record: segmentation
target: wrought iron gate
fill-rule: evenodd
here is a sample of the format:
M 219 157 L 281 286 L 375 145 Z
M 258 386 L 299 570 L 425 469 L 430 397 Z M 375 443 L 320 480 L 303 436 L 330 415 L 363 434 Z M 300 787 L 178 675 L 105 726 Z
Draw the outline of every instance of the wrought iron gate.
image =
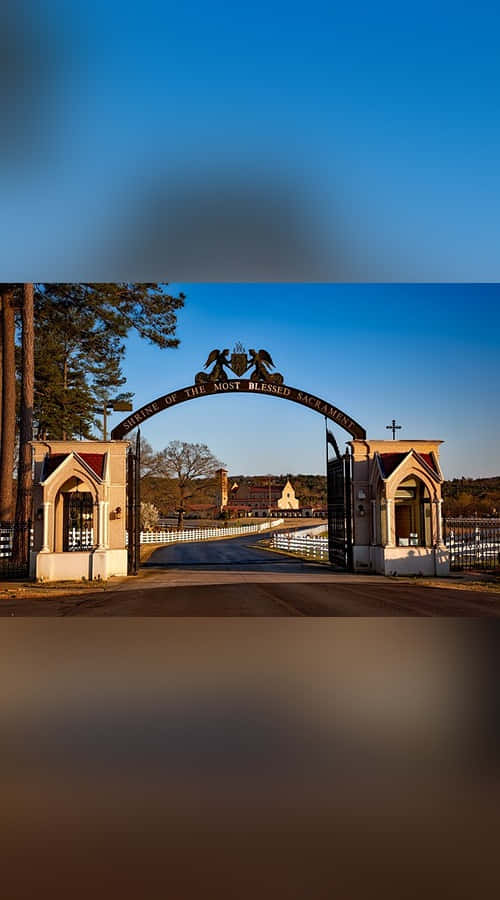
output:
M 329 559 L 331 564 L 349 571 L 353 570 L 352 531 L 351 469 L 351 457 L 348 453 L 340 455 L 337 443 L 332 433 L 327 428 L 327 496 Z M 336 458 L 328 459 L 328 444 L 334 447 Z
M 29 573 L 29 557 L 32 544 L 32 529 L 31 522 L 17 522 L 0 522 L 0 579 L 17 578 L 27 578 Z
M 138 431 L 135 444 L 130 446 L 127 456 L 127 527 L 128 537 L 127 552 L 127 566 L 128 574 L 137 574 L 140 563 L 140 431 Z

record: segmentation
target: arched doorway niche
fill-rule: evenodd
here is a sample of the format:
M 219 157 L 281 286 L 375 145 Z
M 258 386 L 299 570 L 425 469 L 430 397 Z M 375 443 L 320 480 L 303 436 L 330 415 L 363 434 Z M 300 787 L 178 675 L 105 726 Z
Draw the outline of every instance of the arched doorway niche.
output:
M 89 551 L 95 548 L 98 534 L 99 523 L 98 514 L 99 507 L 97 491 L 88 479 L 83 479 L 74 475 L 65 481 L 59 488 L 54 500 L 54 552 L 68 552 Z
M 433 540 L 431 493 L 428 487 L 418 475 L 409 475 L 400 482 L 396 489 L 394 497 L 394 536 L 396 546 L 417 546 L 428 547 L 432 546 Z

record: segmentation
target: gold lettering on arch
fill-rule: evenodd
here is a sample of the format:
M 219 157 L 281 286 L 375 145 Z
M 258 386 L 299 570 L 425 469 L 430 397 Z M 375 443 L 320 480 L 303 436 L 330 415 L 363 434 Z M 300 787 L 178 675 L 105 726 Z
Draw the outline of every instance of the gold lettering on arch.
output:
M 323 415 L 338 424 L 351 434 L 352 438 L 366 439 L 366 432 L 358 423 L 343 412 L 320 398 L 305 392 L 278 382 L 253 381 L 249 379 L 229 379 L 225 381 L 206 381 L 166 394 L 151 402 L 130 415 L 112 430 L 112 439 L 117 440 L 123 439 L 132 429 L 156 413 L 201 396 L 220 396 L 238 393 L 255 393 L 282 398 L 295 402 Z

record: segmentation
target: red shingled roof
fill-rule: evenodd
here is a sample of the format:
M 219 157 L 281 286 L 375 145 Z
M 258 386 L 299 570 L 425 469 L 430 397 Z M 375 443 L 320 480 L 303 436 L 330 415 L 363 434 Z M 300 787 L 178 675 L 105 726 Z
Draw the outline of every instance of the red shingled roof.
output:
M 75 450 L 75 454 L 81 458 L 95 473 L 99 478 L 103 478 L 104 468 L 105 454 L 101 453 L 79 453 Z M 46 457 L 44 463 L 43 480 L 45 480 L 68 458 L 70 454 L 53 454 Z
M 44 463 L 43 476 L 43 480 L 46 480 L 59 466 L 64 460 L 68 458 L 69 454 L 53 454 L 45 457 Z
M 384 478 L 388 478 L 402 461 L 407 457 L 410 451 L 406 453 L 383 453 L 379 454 L 383 475 Z M 420 453 L 414 451 L 416 456 L 425 463 L 437 474 L 440 474 L 438 472 L 431 453 Z
M 417 453 L 418 456 L 425 461 L 428 466 L 437 474 L 437 469 L 432 455 L 428 453 Z
M 408 454 L 406 453 L 381 453 L 379 456 L 382 468 L 383 476 L 384 478 L 388 478 L 397 467 Z
M 81 459 L 85 461 L 88 466 L 97 474 L 99 478 L 103 478 L 104 468 L 105 454 L 101 453 L 78 453 L 78 455 Z

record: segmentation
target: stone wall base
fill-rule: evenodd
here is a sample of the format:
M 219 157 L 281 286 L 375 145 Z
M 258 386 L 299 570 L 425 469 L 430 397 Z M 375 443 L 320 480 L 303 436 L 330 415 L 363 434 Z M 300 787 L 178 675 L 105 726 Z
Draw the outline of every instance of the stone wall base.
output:
M 104 580 L 112 576 L 120 576 L 127 575 L 127 549 L 118 550 L 96 550 L 92 552 L 62 552 L 58 553 L 30 552 L 30 577 L 47 581 L 59 581 Z
M 391 547 L 363 546 L 355 545 L 353 549 L 354 571 L 359 572 L 374 572 L 386 575 L 408 575 L 441 576 L 449 575 L 450 570 L 449 553 L 445 546 L 435 548 L 413 547 Z

